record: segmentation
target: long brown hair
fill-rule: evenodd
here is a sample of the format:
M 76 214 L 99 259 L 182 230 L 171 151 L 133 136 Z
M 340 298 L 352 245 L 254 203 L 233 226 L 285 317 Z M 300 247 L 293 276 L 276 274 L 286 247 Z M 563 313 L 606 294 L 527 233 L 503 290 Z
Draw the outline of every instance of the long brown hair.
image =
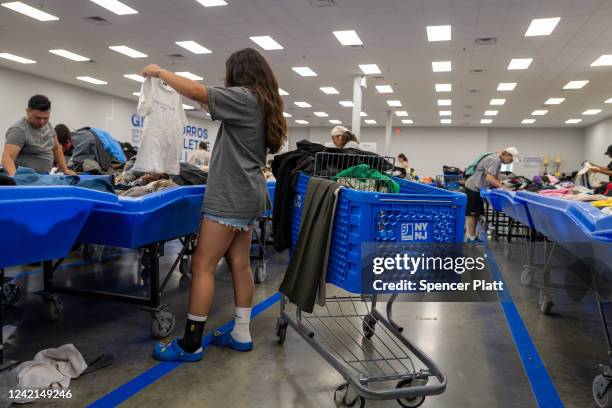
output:
M 277 80 L 269 64 L 261 54 L 252 48 L 246 48 L 233 53 L 226 61 L 226 83 L 228 87 L 233 86 L 246 87 L 254 93 L 263 112 L 265 121 L 266 146 L 271 154 L 279 151 L 287 139 L 287 124 L 283 115 L 284 105 L 283 101 L 279 94 L 279 88 Z

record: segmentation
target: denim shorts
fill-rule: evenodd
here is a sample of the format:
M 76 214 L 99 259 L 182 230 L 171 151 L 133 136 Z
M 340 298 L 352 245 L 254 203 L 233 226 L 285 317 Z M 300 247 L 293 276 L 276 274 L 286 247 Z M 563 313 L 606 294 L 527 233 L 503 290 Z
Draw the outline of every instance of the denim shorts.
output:
M 231 218 L 218 216 L 204 213 L 204 218 L 218 223 L 229 227 L 234 230 L 247 231 L 249 227 L 255 224 L 257 217 L 249 218 L 251 219 Z

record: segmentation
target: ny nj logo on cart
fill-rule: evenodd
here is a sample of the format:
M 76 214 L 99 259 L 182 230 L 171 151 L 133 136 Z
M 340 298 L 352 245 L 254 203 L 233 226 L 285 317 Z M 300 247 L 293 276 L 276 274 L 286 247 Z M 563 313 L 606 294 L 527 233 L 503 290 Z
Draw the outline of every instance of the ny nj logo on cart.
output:
M 405 223 L 401 224 L 401 241 L 428 241 L 428 231 L 429 223 L 425 222 L 419 223 Z

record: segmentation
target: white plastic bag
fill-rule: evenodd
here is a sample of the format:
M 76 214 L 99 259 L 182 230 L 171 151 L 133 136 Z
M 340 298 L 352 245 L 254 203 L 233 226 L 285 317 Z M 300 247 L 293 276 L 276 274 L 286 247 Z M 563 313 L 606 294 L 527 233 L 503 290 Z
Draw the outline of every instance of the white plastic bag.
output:
M 187 122 L 180 95 L 158 78 L 148 77 L 142 85 L 137 112 L 139 116 L 144 117 L 144 125 L 142 130 L 140 146 L 134 166 L 134 172 L 151 172 L 178 175 L 180 171 L 180 164 L 183 142 L 183 129 Z

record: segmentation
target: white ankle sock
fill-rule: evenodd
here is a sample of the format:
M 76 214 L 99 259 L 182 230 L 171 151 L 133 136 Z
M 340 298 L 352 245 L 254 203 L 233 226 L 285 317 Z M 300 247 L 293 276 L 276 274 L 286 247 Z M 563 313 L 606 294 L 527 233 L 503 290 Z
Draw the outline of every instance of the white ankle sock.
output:
M 251 312 L 251 308 L 245 308 L 235 307 L 235 316 L 234 327 L 231 333 L 233 339 L 241 343 L 247 343 L 252 341 L 249 328 L 250 318 Z

